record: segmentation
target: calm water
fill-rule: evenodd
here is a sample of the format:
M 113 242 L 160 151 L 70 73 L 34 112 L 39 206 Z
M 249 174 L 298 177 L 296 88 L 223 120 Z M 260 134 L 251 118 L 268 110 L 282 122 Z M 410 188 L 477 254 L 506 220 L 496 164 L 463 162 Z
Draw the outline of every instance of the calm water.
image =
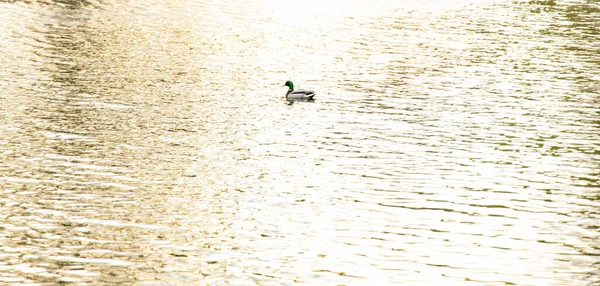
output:
M 387 0 L 354 2 L 329 0 L 293 1 L 258 0 L 218 1 L 86 1 L 0 1 L 0 284 L 150 285 L 600 285 L 600 5 L 595 1 Z M 317 102 L 286 102 L 284 81 L 293 80 L 298 88 L 315 89 Z

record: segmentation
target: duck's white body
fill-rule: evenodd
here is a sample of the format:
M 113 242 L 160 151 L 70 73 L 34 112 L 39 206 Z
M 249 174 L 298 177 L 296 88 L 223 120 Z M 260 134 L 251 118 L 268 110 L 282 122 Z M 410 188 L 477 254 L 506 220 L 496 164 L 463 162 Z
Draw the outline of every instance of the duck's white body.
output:
M 313 99 L 313 98 L 315 95 L 314 91 L 306 90 L 288 90 L 286 97 L 288 99 Z
M 310 90 L 294 90 L 294 86 L 292 82 L 291 81 L 287 81 L 284 85 L 289 87 L 289 89 L 286 94 L 286 99 L 291 100 L 299 100 L 297 99 L 304 100 L 313 100 L 314 96 L 315 96 L 315 92 Z

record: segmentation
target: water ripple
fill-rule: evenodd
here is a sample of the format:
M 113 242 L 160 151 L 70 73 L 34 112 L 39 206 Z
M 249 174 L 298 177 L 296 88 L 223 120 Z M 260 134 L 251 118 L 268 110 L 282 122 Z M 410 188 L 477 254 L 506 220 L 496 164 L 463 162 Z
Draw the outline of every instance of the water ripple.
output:
M 27 284 L 278 284 L 445 284 L 592 285 L 600 279 L 597 260 L 599 163 L 597 53 L 599 6 L 583 1 L 388 1 L 340 3 L 333 1 L 264 1 L 227 3 L 197 2 L 41 1 L 0 2 L 0 131 L 0 283 Z M 317 89 L 318 101 L 285 103 L 283 81 L 290 79 L 299 87 Z

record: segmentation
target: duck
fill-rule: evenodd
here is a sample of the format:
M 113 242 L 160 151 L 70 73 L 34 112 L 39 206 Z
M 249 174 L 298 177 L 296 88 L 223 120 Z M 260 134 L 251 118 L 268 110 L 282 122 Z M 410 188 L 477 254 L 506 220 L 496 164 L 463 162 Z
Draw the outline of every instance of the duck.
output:
M 305 100 L 313 100 L 315 95 L 315 92 L 310 90 L 295 90 L 292 81 L 285 81 L 287 82 L 283 85 L 289 87 L 289 89 L 286 94 L 286 99 L 291 100 L 298 100 L 296 99 Z

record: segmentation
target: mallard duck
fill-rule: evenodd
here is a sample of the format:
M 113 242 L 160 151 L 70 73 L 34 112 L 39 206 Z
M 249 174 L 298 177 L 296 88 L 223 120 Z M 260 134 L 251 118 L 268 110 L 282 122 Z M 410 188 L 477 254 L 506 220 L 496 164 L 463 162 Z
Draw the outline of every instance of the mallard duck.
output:
M 306 90 L 294 90 L 294 85 L 291 81 L 287 81 L 284 85 L 289 87 L 289 89 L 286 94 L 286 99 L 291 100 L 296 99 L 313 100 L 315 93 L 314 91 Z

